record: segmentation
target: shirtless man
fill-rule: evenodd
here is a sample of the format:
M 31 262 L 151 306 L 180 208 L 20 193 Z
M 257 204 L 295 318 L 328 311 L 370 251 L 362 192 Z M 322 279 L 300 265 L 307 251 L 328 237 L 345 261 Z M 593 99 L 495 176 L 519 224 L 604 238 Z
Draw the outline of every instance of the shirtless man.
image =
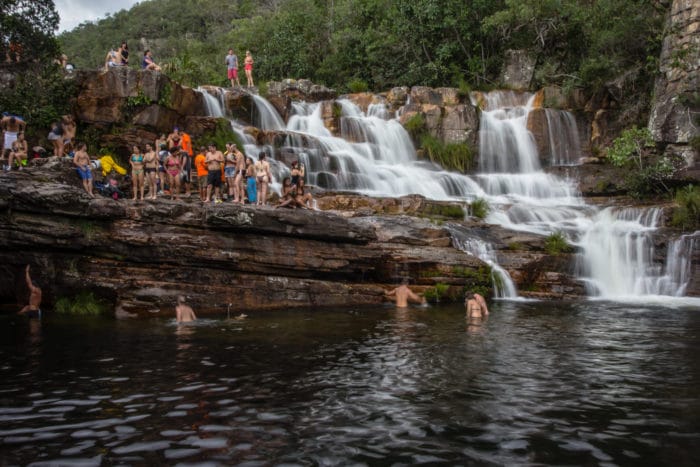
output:
M 235 173 L 235 177 L 233 183 L 233 190 L 234 198 L 233 202 L 243 204 L 245 196 L 245 189 L 242 183 L 246 170 L 246 162 L 245 157 L 242 152 L 238 150 L 235 144 L 233 144 L 231 149 L 235 155 L 235 162 L 236 166 Z
M 212 189 L 214 192 L 214 203 L 221 203 L 220 193 L 221 183 L 221 168 L 224 161 L 223 153 L 217 149 L 214 143 L 210 143 L 208 151 L 205 156 L 205 161 L 208 170 L 207 189 L 205 202 L 208 202 L 212 200 Z
M 426 298 L 422 296 L 411 291 L 408 285 L 409 282 L 407 278 L 404 278 L 400 286 L 388 292 L 384 292 L 386 297 L 395 297 L 396 308 L 404 308 L 408 306 L 408 301 L 410 301 L 423 304 L 426 303 Z
M 2 159 L 4 160 L 12 150 L 12 145 L 17 139 L 18 133 L 25 131 L 26 123 L 19 117 L 5 113 L 0 121 L 0 128 L 3 133 L 3 144 Z
M 87 147 L 85 143 L 80 143 L 78 146 L 73 159 L 73 163 L 76 167 L 77 172 L 81 178 L 85 190 L 90 197 L 94 198 L 92 180 L 92 175 L 90 165 L 90 159 L 86 149 Z
M 27 316 L 30 318 L 41 318 L 41 312 L 40 307 L 42 299 L 42 290 L 32 282 L 30 275 L 30 266 L 27 264 L 25 271 L 26 284 L 29 289 L 29 299 L 28 304 L 19 311 L 18 314 L 22 314 Z
M 195 314 L 193 310 L 190 306 L 186 305 L 184 296 L 178 296 L 176 310 L 176 318 L 178 323 L 185 322 L 191 322 L 197 319 Z

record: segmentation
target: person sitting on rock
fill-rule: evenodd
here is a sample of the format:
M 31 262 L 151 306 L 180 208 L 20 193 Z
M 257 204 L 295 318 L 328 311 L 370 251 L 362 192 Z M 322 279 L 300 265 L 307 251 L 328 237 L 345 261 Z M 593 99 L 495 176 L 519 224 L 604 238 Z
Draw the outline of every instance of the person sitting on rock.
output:
M 284 177 L 282 185 L 282 194 L 277 208 L 285 207 L 296 208 L 297 206 L 296 195 L 296 191 L 291 182 L 291 177 Z
M 85 143 L 80 143 L 76 152 L 73 158 L 73 163 L 76 167 L 76 170 L 80 177 L 84 188 L 87 194 L 92 198 L 94 198 L 92 181 L 92 176 L 90 164 L 90 158 L 87 152 L 87 147 Z
M 19 170 L 23 170 L 23 166 L 26 166 L 28 161 L 28 152 L 27 143 L 24 137 L 24 132 L 19 132 L 17 136 L 17 140 L 12 144 L 12 149 L 9 155 L 8 166 L 10 171 L 16 163 L 18 166 Z
M 156 64 L 153 59 L 151 50 L 146 50 L 144 53 L 144 57 L 142 63 L 142 69 L 147 70 L 157 71 L 161 71 L 161 67 Z
M 305 186 L 305 182 L 303 177 L 299 179 L 297 190 L 296 189 L 296 193 L 297 204 L 304 208 L 314 208 L 314 200 L 312 195 Z

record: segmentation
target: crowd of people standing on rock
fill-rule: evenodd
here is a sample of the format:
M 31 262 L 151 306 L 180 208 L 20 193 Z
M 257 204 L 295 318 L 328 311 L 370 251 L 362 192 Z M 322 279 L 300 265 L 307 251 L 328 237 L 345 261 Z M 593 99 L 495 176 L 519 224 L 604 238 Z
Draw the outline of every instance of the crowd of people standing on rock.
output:
M 132 200 L 155 200 L 159 196 L 168 196 L 172 201 L 191 196 L 194 189 L 202 202 L 217 204 L 227 201 L 236 204 L 254 204 L 260 206 L 266 205 L 270 195 L 269 188 L 273 179 L 266 153 L 260 151 L 257 161 L 245 156 L 235 143 L 227 143 L 224 151 L 219 150 L 215 143 L 200 147 L 197 153 L 193 150 L 191 137 L 176 126 L 169 135 L 162 134 L 153 144 L 148 143 L 142 148 L 135 144 L 129 157 L 130 175 L 132 187 Z M 295 160 L 291 165 L 291 176 L 285 179 L 279 207 L 308 209 L 313 207 L 313 197 L 304 185 L 304 165 Z M 92 169 L 100 166 L 105 176 L 114 170 L 122 174 L 128 173 L 111 159 L 92 161 L 88 154 L 85 143 L 79 143 L 74 151 L 72 161 L 88 196 L 95 197 Z M 112 193 L 112 187 L 106 186 L 108 190 Z

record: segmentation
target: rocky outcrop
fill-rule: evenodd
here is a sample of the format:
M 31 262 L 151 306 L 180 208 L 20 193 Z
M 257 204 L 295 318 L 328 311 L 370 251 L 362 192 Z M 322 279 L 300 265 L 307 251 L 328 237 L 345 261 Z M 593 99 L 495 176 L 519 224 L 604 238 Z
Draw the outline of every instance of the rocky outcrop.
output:
M 534 74 L 536 62 L 535 58 L 530 55 L 527 50 L 508 50 L 506 52 L 503 69 L 501 73 L 501 80 L 504 87 L 511 89 L 525 90 L 529 89 Z
M 664 39 L 660 62 L 660 74 L 655 83 L 654 98 L 648 126 L 655 141 L 664 145 L 666 154 L 680 156 L 686 163 L 686 170 L 682 175 L 696 180 L 700 179 L 700 157 L 698 157 L 698 140 L 700 136 L 700 3 L 690 0 L 673 0 L 666 30 L 670 32 Z
M 429 88 L 415 85 L 404 99 L 403 88 L 395 88 L 388 97 L 388 101 L 398 103 L 403 101 L 407 102 L 399 108 L 400 122 L 404 125 L 417 115 L 422 117 L 427 132 L 445 143 L 466 143 L 472 148 L 477 146 L 479 123 L 479 110 L 469 102 L 468 96 L 461 95 L 457 88 Z
M 271 81 L 267 83 L 267 98 L 282 117 L 286 120 L 290 114 L 292 101 L 318 102 L 335 99 L 337 95 L 336 91 L 313 83 L 309 80 L 303 79 L 297 80 L 291 79 L 287 79 L 282 81 Z
M 452 297 L 460 298 L 464 287 L 491 287 L 491 279 L 483 262 L 451 246 L 451 235 L 443 223 L 448 219 L 419 197 L 384 202 L 384 209 L 344 211 L 313 211 L 260 208 L 227 204 L 205 205 L 193 199 L 177 202 L 161 199 L 150 202 L 115 201 L 110 198 L 91 199 L 83 192 L 67 161 L 50 160 L 42 166 L 0 175 L 0 272 L 6 279 L 0 285 L 0 300 L 13 301 L 18 294 L 12 284 L 21 284 L 22 265 L 32 263 L 35 278 L 44 290 L 47 306 L 59 298 L 87 289 L 108 300 L 122 313 L 138 315 L 171 314 L 175 296 L 184 293 L 201 313 L 220 312 L 229 307 L 233 311 L 288 307 L 364 305 L 383 302 L 383 290 L 395 284 L 400 276 L 409 276 L 418 291 L 430 290 L 438 284 L 446 284 Z M 538 285 L 529 289 L 542 295 L 575 296 L 579 290 L 554 284 L 549 278 L 556 276 L 556 284 L 563 284 L 569 266 L 547 263 L 541 240 L 533 236 L 520 244 L 536 245 L 537 252 L 515 255 L 505 238 L 500 243 L 514 276 Z M 344 204 L 356 208 L 361 197 L 352 202 L 340 200 L 334 207 Z M 535 278 L 528 272 L 533 262 L 541 265 Z M 485 225 L 471 221 L 464 225 L 484 229 Z

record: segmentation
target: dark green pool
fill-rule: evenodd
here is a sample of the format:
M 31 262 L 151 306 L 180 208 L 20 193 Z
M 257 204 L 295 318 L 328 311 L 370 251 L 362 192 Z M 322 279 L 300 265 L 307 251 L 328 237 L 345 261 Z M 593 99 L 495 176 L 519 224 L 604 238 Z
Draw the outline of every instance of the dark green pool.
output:
M 248 465 L 371 465 L 456 464 L 695 465 L 700 457 L 700 311 L 591 302 L 571 304 L 505 303 L 494 303 L 489 320 L 480 326 L 466 326 L 461 307 L 445 306 L 397 311 L 392 308 L 258 313 L 241 322 L 212 318 L 184 328 L 165 320 L 116 321 L 111 319 L 46 317 L 40 325 L 15 316 L 0 315 L 0 464 L 73 465 L 241 464 Z

